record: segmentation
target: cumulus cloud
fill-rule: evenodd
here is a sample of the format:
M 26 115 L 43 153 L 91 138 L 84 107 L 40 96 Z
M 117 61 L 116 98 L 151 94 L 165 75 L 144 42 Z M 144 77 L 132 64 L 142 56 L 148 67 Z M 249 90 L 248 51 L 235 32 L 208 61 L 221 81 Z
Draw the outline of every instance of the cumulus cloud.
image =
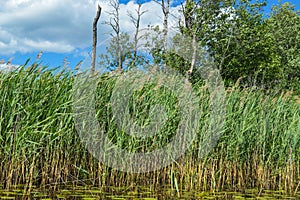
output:
M 111 11 L 111 7 L 108 1 L 84 0 L 19 0 L 0 0 L 0 54 L 5 55 L 9 55 L 18 52 L 26 53 L 40 51 L 62 53 L 67 53 L 91 46 L 92 36 L 92 24 L 98 2 L 102 8 L 102 14 L 99 22 L 98 29 L 99 39 L 98 37 L 99 44 L 104 43 L 109 36 L 111 31 L 110 27 L 101 22 L 108 21 L 110 17 L 107 12 Z M 161 25 L 163 20 L 160 5 L 152 1 L 143 4 L 142 9 L 148 11 L 143 15 L 141 27 L 146 27 L 149 25 Z M 127 32 L 133 31 L 134 28 L 127 14 L 129 10 L 134 16 L 137 6 L 132 0 L 126 4 L 121 4 L 120 9 L 120 13 L 121 27 L 122 31 Z M 178 7 L 171 7 L 171 13 L 178 13 Z M 170 26 L 174 25 L 171 18 Z
M 2 64 L 0 60 L 0 72 L 8 72 L 14 70 L 20 66 L 18 65 L 14 65 L 3 63 Z

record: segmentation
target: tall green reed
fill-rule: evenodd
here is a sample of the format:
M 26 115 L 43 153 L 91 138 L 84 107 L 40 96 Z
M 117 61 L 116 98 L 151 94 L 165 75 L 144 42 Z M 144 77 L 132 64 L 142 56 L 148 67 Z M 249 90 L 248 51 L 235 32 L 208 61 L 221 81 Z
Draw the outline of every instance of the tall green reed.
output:
M 186 153 L 173 164 L 158 171 L 139 174 L 134 174 L 119 172 L 104 165 L 90 155 L 81 142 L 74 125 L 72 105 L 73 101 L 71 92 L 74 78 L 76 72 L 64 71 L 57 73 L 44 67 L 34 64 L 28 67 L 24 66 L 14 72 L 0 73 L 0 183 L 9 188 L 19 184 L 24 184 L 29 191 L 33 184 L 56 189 L 61 185 L 66 185 L 131 186 L 138 184 L 150 185 L 154 187 L 171 184 L 179 195 L 181 189 L 222 190 L 242 190 L 246 188 L 273 189 L 281 189 L 293 193 L 299 189 L 300 173 L 300 122 L 300 105 L 282 93 L 267 94 L 263 91 L 250 88 L 244 89 L 236 87 L 226 93 L 226 117 L 224 130 L 216 146 L 206 155 L 202 157 L 202 147 L 203 133 L 208 131 L 210 110 L 209 93 L 206 86 L 194 86 L 195 93 L 199 96 L 200 122 L 200 128 L 197 133 L 198 138 Z M 169 142 L 177 128 L 180 118 L 180 113 L 177 106 L 177 98 L 168 91 L 162 87 L 157 89 L 157 85 L 149 84 L 134 93 L 130 101 L 129 108 L 132 117 L 141 125 L 149 124 L 149 106 L 160 102 L 166 108 L 168 119 L 160 132 L 156 136 L 143 140 L 131 137 L 120 128 L 112 116 L 111 97 L 115 84 L 116 78 L 105 74 L 99 78 L 99 84 L 97 90 L 97 118 L 109 137 L 119 146 L 133 152 L 146 152 L 165 145 Z

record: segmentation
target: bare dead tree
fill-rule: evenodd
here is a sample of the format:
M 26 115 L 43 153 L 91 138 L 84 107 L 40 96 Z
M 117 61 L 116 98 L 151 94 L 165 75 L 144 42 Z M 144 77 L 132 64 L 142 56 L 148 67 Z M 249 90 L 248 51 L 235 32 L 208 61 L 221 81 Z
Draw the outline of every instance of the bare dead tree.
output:
M 110 4 L 113 9 L 113 11 L 108 13 L 111 17 L 109 21 L 104 23 L 107 24 L 114 30 L 115 36 L 112 33 L 111 36 L 116 38 L 117 53 L 118 59 L 118 71 L 123 71 L 122 61 L 122 57 L 120 39 L 120 33 L 121 35 L 120 28 L 120 19 L 119 15 L 120 5 L 118 0 L 111 0 L 110 3 Z
M 157 0 L 153 0 L 157 3 L 161 5 L 159 6 L 161 6 L 164 17 L 163 26 L 163 47 L 166 52 L 167 46 L 168 29 L 168 19 L 170 12 L 170 0 L 162 0 L 161 2 Z
M 164 40 L 163 42 L 164 46 L 164 51 L 168 50 L 167 49 L 167 45 L 168 29 L 168 18 L 170 10 L 170 0 L 162 0 L 162 9 L 164 16 L 163 28 Z
M 159 6 L 161 6 L 164 17 L 163 24 L 163 50 L 165 54 L 167 50 L 168 29 L 168 19 L 170 12 L 170 0 L 161 0 L 161 2 L 157 0 L 153 0 L 157 3 L 161 5 Z M 166 67 L 166 63 L 164 63 L 164 68 Z
M 133 54 L 133 62 L 134 64 L 137 59 L 137 55 L 138 41 L 143 37 L 139 35 L 141 30 L 140 29 L 140 25 L 141 17 L 145 12 L 146 14 L 147 10 L 143 11 L 141 11 L 142 4 L 139 1 L 138 6 L 139 7 L 135 10 L 137 15 L 135 18 L 132 13 L 128 12 L 128 16 L 132 19 L 131 20 L 135 27 L 135 34 L 133 40 L 133 45 L 134 49 Z
M 94 19 L 93 26 L 93 40 L 92 55 L 91 72 L 92 74 L 95 70 L 95 66 L 96 54 L 97 38 L 97 24 L 101 14 L 101 10 L 102 10 L 99 4 L 98 7 L 98 8 L 96 16 Z

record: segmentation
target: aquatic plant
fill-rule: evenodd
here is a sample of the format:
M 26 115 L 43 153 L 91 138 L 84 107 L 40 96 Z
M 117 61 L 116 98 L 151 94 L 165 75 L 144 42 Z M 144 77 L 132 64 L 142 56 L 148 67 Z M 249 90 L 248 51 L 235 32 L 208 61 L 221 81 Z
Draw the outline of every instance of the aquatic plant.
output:
M 267 189 L 283 190 L 289 193 L 296 193 L 300 186 L 300 106 L 292 98 L 282 93 L 269 92 L 250 88 L 245 89 L 237 87 L 227 91 L 225 128 L 217 144 L 210 153 L 201 158 L 201 145 L 202 133 L 208 130 L 209 116 L 209 93 L 206 86 L 194 86 L 195 92 L 201 100 L 198 105 L 201 112 L 200 128 L 197 133 L 198 138 L 184 155 L 174 163 L 158 171 L 139 174 L 134 174 L 117 171 L 104 165 L 92 156 L 82 144 L 76 131 L 73 117 L 72 98 L 71 90 L 76 72 L 64 70 L 58 73 L 45 67 L 34 64 L 28 67 L 22 66 L 18 70 L 7 73 L 0 73 L 0 183 L 6 188 L 10 188 L 20 184 L 25 184 L 25 190 L 29 190 L 35 185 L 55 190 L 61 186 L 67 185 L 120 186 L 149 185 L 154 188 L 169 184 L 175 190 L 179 192 L 183 189 L 211 190 L 215 191 L 228 190 L 242 191 L 248 188 L 256 188 L 260 191 Z M 103 74 L 99 79 L 99 86 L 97 90 L 97 117 L 109 136 L 117 144 L 123 148 L 132 151 L 145 152 L 167 144 L 177 126 L 179 113 L 176 106 L 176 98 L 167 91 L 150 84 L 135 92 L 131 100 L 132 116 L 141 124 L 148 122 L 149 104 L 159 101 L 166 106 L 169 119 L 161 132 L 155 137 L 145 140 L 132 139 L 118 127 L 112 116 L 110 100 L 116 79 L 117 78 Z

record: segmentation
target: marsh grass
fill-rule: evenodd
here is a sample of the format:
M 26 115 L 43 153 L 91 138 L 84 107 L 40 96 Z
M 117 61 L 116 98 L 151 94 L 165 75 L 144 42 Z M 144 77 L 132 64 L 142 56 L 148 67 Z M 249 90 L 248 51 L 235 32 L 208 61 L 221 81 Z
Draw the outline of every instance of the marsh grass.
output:
M 138 174 L 125 173 L 106 167 L 91 156 L 81 143 L 73 122 L 72 97 L 71 91 L 75 72 L 65 71 L 57 74 L 46 68 L 35 64 L 28 67 L 22 67 L 14 72 L 0 73 L 0 184 L 7 188 L 11 188 L 17 185 L 24 184 L 24 190 L 29 191 L 34 185 L 55 190 L 66 185 L 75 185 L 114 186 L 130 188 L 139 185 L 146 185 L 153 188 L 169 185 L 180 195 L 181 189 L 221 191 L 226 190 L 243 191 L 249 188 L 256 188 L 261 192 L 267 189 L 281 190 L 294 194 L 299 191 L 300 179 L 300 106 L 290 97 L 282 93 L 278 94 L 248 88 L 244 89 L 236 87 L 227 92 L 226 101 L 226 118 L 224 130 L 215 148 L 207 156 L 201 157 L 201 138 L 203 131 L 207 130 L 209 119 L 209 93 L 206 87 L 200 86 L 195 86 L 195 93 L 200 97 L 199 106 L 201 112 L 198 135 L 198 139 L 182 157 L 172 164 L 158 171 Z M 111 106 L 109 102 L 116 79 L 104 74 L 100 79 L 98 91 L 97 112 L 98 119 L 114 142 L 123 148 L 131 151 L 142 152 L 150 151 L 169 142 L 178 123 L 180 115 L 176 106 L 176 98 L 163 89 L 155 90 L 155 85 L 147 85 L 141 90 L 134 93 L 131 103 L 132 117 L 142 125 L 148 123 L 149 104 L 159 100 L 167 109 L 168 121 L 159 134 L 147 140 L 136 140 L 130 137 L 120 129 L 112 118 Z

